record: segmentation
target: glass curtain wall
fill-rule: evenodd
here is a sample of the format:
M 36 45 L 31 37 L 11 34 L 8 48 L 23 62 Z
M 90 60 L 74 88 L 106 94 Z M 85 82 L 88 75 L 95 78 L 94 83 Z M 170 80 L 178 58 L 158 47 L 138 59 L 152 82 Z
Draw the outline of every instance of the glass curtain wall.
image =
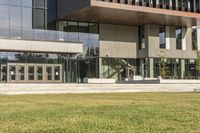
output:
M 143 49 L 146 47 L 145 44 L 146 46 L 145 42 L 146 44 L 145 40 L 146 42 L 145 37 L 145 26 L 139 26 L 139 34 L 138 32 L 139 36 L 139 49 Z
M 166 47 L 166 31 L 165 26 L 160 26 L 159 29 L 159 35 L 160 47 L 161 49 L 165 49 Z
M 0 52 L 0 78 L 1 76 L 0 80 L 2 83 L 6 83 L 7 81 L 8 71 L 7 73 L 8 68 L 8 64 L 29 64 L 30 68 L 30 73 L 34 73 L 29 75 L 33 78 L 35 73 L 31 72 L 36 68 L 31 67 L 35 64 L 38 66 L 47 65 L 48 67 L 48 63 L 50 65 L 47 72 L 52 75 L 52 70 L 50 71 L 52 63 L 55 67 L 55 71 L 54 69 L 55 74 L 55 78 L 58 80 L 60 76 L 58 75 L 57 74 L 57 73 L 60 74 L 60 70 L 57 69 L 56 64 L 62 65 L 62 78 L 63 76 L 62 82 L 79 82 L 80 73 L 79 68 L 80 70 L 79 61 L 76 54 L 57 54 L 37 53 L 31 53 L 13 52 Z M 41 77 L 42 73 L 39 71 L 41 70 L 39 66 L 37 71 L 38 75 L 38 77 Z M 19 71 L 22 77 L 24 74 L 24 68 L 20 69 L 19 70 Z M 47 76 L 49 75 L 45 75 L 43 76 Z
M 196 28 L 192 28 L 192 48 L 193 50 L 197 50 L 197 29 Z
M 100 70 L 100 77 L 105 78 L 113 78 L 117 80 L 118 81 L 122 81 L 128 79 L 133 79 L 134 77 L 134 75 L 139 75 L 139 59 L 135 59 L 119 58 L 101 58 L 102 61 L 101 65 L 102 63 Z
M 180 27 L 176 27 L 176 32 L 175 30 L 176 36 L 176 49 L 182 50 L 180 49 L 182 49 L 182 28 Z
M 75 41 L 83 42 L 83 54 L 80 54 L 78 57 L 78 68 L 77 68 L 80 73 L 79 81 L 83 82 L 85 79 L 90 78 L 98 78 L 99 76 L 99 27 L 97 23 L 78 22 L 74 21 L 59 21 L 58 24 L 58 29 L 61 31 L 67 32 L 68 34 L 68 40 Z

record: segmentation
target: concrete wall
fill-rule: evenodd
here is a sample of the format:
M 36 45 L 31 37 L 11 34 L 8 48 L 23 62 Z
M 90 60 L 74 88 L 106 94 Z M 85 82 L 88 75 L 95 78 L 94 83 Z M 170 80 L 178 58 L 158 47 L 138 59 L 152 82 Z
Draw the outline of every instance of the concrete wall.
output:
M 100 24 L 100 56 L 105 58 L 107 54 L 109 57 L 122 58 L 159 58 L 163 56 L 167 58 L 172 58 L 191 59 L 195 59 L 196 57 L 196 51 L 192 50 L 192 41 L 191 39 L 192 35 L 191 31 L 192 32 L 191 28 L 183 28 L 182 42 L 183 47 L 182 50 L 177 50 L 176 47 L 176 35 L 175 33 L 176 27 L 167 26 L 167 48 L 165 49 L 160 49 L 159 42 L 159 25 L 145 25 L 146 47 L 143 49 L 139 50 L 138 47 L 138 27 L 130 26 L 123 26 L 107 24 Z
M 137 27 L 129 26 L 124 26 L 105 24 L 100 24 L 100 57 L 106 57 L 106 55 L 109 55 L 109 57 L 124 58 L 136 58 L 137 56 L 138 37 L 138 29 Z
M 75 43 L 57 42 L 53 42 L 41 41 L 37 41 L 19 40 L 14 40 L 0 39 L 0 50 L 3 51 L 25 51 L 38 52 L 42 52 L 59 53 L 83 53 L 83 44 L 79 43 Z
M 181 50 L 177 50 L 176 47 L 176 38 L 175 31 L 176 27 L 169 27 L 169 37 L 170 35 L 169 42 L 169 49 L 160 49 L 159 46 L 159 26 L 157 25 L 148 25 L 148 29 L 147 29 L 149 34 L 148 37 L 148 57 L 152 57 L 157 58 L 163 56 L 169 58 L 176 58 L 191 59 L 195 59 L 196 57 L 196 52 L 192 50 L 191 33 L 191 28 L 187 28 L 184 34 L 183 35 L 183 41 L 182 39 L 183 44 L 183 49 Z M 184 47 L 184 45 L 185 45 L 187 46 Z

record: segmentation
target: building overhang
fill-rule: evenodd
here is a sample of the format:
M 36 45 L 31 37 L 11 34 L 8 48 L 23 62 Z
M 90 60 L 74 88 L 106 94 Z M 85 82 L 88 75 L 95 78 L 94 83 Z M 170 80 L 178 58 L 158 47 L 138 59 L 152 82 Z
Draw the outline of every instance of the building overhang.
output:
M 83 44 L 81 43 L 56 42 L 38 41 L 20 40 L 16 40 L 0 39 L 0 51 L 11 51 L 28 52 L 36 52 L 53 53 L 61 53 L 65 54 L 70 53 L 74 54 L 83 53 Z
M 70 12 L 62 13 L 63 16 L 59 16 L 61 20 L 62 19 L 72 20 L 87 21 L 105 23 L 121 24 L 126 25 L 135 25 L 154 24 L 164 25 L 179 26 L 183 26 L 188 27 L 197 26 L 200 21 L 200 14 L 198 13 L 187 12 L 163 9 L 148 7 L 137 6 L 124 4 L 108 2 L 101 1 L 91 0 L 89 5 L 86 6 L 80 9 L 76 10 Z

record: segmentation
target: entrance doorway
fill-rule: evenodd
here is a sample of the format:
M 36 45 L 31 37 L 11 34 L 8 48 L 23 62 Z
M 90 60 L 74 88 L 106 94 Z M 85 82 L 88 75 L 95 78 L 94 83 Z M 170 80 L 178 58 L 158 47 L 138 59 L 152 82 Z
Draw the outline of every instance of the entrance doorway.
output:
M 8 63 L 7 66 L 7 73 L 8 71 L 7 78 L 7 82 L 10 83 L 61 83 L 62 81 L 62 65 L 60 64 L 35 64 L 17 63 Z

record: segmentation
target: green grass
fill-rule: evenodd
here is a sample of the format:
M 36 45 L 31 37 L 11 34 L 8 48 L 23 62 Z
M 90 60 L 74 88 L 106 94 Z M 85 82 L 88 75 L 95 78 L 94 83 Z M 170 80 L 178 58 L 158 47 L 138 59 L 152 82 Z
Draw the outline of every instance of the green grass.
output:
M 200 132 L 200 94 L 196 93 L 132 93 L 126 94 L 121 93 L 117 94 L 74 94 L 52 95 L 31 95 L 9 96 L 0 95 L 0 132 L 4 133 L 9 132 L 18 133 L 29 132 L 33 132 L 37 133 L 41 132 L 64 133 L 135 133 L 157 133 L 155 132 L 164 133 L 168 132 L 170 133 L 174 132 L 183 133 L 196 133 Z

